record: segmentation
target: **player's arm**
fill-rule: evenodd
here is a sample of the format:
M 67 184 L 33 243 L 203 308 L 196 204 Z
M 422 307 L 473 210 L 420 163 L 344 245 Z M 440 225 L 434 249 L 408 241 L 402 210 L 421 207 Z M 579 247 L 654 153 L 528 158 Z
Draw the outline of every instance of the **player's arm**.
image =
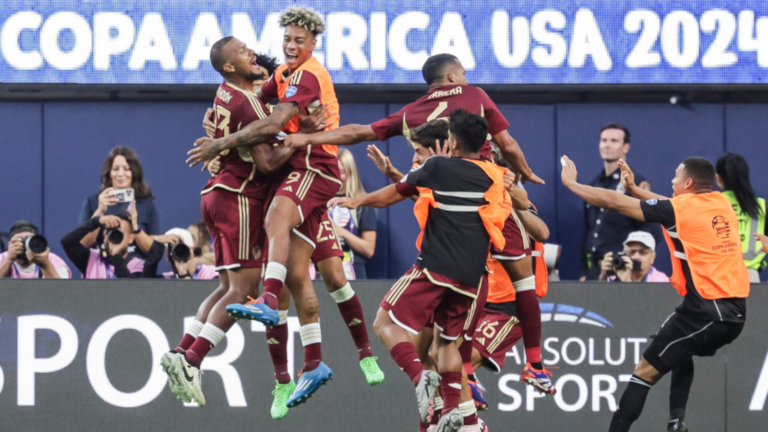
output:
M 276 171 L 288 161 L 294 153 L 295 149 L 282 146 L 274 146 L 267 144 L 257 145 L 251 148 L 250 151 L 252 158 L 257 169 L 264 174 L 270 174 Z
M 643 187 L 643 183 L 647 185 L 647 182 L 642 182 L 640 186 L 636 185 L 633 171 L 623 159 L 620 159 L 618 163 L 621 170 L 621 182 L 625 189 L 634 197 L 644 201 L 654 199 L 668 199 L 668 198 L 652 192 L 648 189 Z
M 382 208 L 391 206 L 406 199 L 409 195 L 402 195 L 397 186 L 403 183 L 397 183 L 385 187 L 374 192 L 356 197 L 340 197 L 330 200 L 328 204 L 330 207 L 339 206 L 354 209 L 360 206 L 364 206 L 376 208 Z
M 524 181 L 530 181 L 539 184 L 544 184 L 545 182 L 533 173 L 531 169 L 528 165 L 524 155 L 517 142 L 506 129 L 492 136 L 494 141 L 498 145 L 505 160 L 508 161 L 515 170 L 522 175 Z
M 189 157 L 186 162 L 192 167 L 202 162 L 210 161 L 221 152 L 227 149 L 234 149 L 241 146 L 248 146 L 262 143 L 278 135 L 289 121 L 300 112 L 297 103 L 279 103 L 271 114 L 264 118 L 250 123 L 246 127 L 235 133 L 215 140 L 207 137 L 198 139 L 195 143 L 195 147 L 188 152 Z
M 311 134 L 293 134 L 286 138 L 285 145 L 295 148 L 312 144 L 354 145 L 364 141 L 378 141 L 378 138 L 370 125 L 349 124 L 335 129 Z
M 542 243 L 549 239 L 550 233 L 548 226 L 536 215 L 532 212 L 527 210 L 523 211 L 519 210 L 514 210 L 520 219 L 524 228 L 531 238 L 538 242 Z
M 600 208 L 615 210 L 624 215 L 640 221 L 646 221 L 640 205 L 641 201 L 639 199 L 626 196 L 615 191 L 583 185 L 577 183 L 577 172 L 575 164 L 565 155 L 560 159 L 563 166 L 561 177 L 563 184 L 578 196 L 588 203 Z

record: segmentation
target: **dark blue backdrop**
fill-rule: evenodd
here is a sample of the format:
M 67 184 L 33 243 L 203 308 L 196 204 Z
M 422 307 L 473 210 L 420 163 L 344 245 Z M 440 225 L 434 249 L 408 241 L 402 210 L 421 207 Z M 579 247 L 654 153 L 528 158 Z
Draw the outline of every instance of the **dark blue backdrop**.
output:
M 155 193 L 163 230 L 187 225 L 200 219 L 199 192 L 208 175 L 184 165 L 185 153 L 202 133 L 200 125 L 206 103 L 138 102 L 31 102 L 27 103 L 0 103 L 0 161 L 0 230 L 7 230 L 15 220 L 25 218 L 37 223 L 51 242 L 53 252 L 64 255 L 57 241 L 76 225 L 79 212 L 86 196 L 99 190 L 100 170 L 107 153 L 113 146 L 124 145 L 137 149 L 143 164 L 146 178 Z M 768 105 L 700 104 L 688 108 L 663 104 L 559 104 L 555 105 L 501 105 L 501 109 L 511 124 L 510 132 L 520 143 L 531 166 L 548 184 L 529 188 L 530 197 L 553 232 L 551 241 L 562 244 L 561 275 L 565 278 L 578 278 L 578 250 L 583 228 L 583 204 L 559 183 L 558 155 L 566 154 L 578 163 L 581 181 L 588 182 L 598 174 L 602 166 L 597 149 L 599 127 L 618 120 L 632 130 L 633 144 L 627 160 L 634 169 L 649 178 L 654 189 L 663 194 L 670 192 L 669 182 L 677 165 L 686 156 L 699 155 L 714 160 L 726 150 L 746 155 L 752 166 L 752 182 L 760 196 L 768 196 L 768 174 L 765 153 L 768 130 Z M 412 264 L 416 250 L 414 244 L 418 229 L 408 201 L 378 212 L 379 231 L 376 255 L 369 263 L 369 274 L 374 278 L 397 278 Z M 401 105 L 383 104 L 344 104 L 341 109 L 342 123 L 369 123 L 399 109 Z M 387 180 L 366 157 L 365 145 L 352 146 L 366 190 L 374 190 L 387 184 Z M 403 137 L 378 144 L 399 169 L 404 171 L 410 168 L 412 153 Z M 657 267 L 669 271 L 666 247 L 662 245 Z

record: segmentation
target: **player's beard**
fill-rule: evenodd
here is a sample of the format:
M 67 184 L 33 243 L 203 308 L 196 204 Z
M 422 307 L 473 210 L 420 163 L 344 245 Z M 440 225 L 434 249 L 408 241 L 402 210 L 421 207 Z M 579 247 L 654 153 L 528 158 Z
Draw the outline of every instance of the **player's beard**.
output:
M 266 79 L 267 77 L 265 73 L 251 73 L 247 78 L 248 80 L 253 81 L 261 81 Z

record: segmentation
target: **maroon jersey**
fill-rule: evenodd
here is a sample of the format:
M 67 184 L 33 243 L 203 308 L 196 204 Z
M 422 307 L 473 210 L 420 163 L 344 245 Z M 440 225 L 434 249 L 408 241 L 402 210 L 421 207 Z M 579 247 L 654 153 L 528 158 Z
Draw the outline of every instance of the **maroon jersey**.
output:
M 222 151 L 220 155 L 221 169 L 219 175 L 209 180 L 202 192 L 203 195 L 215 188 L 220 188 L 256 199 L 263 200 L 267 198 L 268 194 L 267 176 L 257 170 L 248 147 L 240 147 Z M 216 129 L 214 138 L 221 138 L 238 131 L 252 122 L 267 117 L 270 112 L 267 106 L 251 92 L 245 91 L 225 82 L 219 86 L 214 103 L 214 108 L 216 112 Z M 279 140 L 275 139 L 264 144 L 270 145 Z
M 431 120 L 438 118 L 448 118 L 451 112 L 461 108 L 468 112 L 482 116 L 487 120 L 489 127 L 489 134 L 493 136 L 508 128 L 509 124 L 495 104 L 482 89 L 468 85 L 448 85 L 433 89 L 413 103 L 407 105 L 399 111 L 370 125 L 380 141 L 384 141 L 394 136 L 402 135 L 410 139 L 411 130 Z M 490 144 L 487 140 L 480 153 L 483 158 L 490 158 L 491 149 Z

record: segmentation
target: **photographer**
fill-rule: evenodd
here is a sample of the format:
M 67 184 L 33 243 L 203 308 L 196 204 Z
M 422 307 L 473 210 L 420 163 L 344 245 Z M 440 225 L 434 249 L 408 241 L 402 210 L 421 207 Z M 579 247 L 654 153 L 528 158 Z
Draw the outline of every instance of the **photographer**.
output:
M 9 278 L 32 279 L 42 278 L 51 279 L 71 279 L 71 270 L 62 259 L 51 252 L 44 238 L 40 236 L 38 228 L 30 222 L 22 220 L 15 223 L 10 231 L 10 240 L 7 251 L 0 254 L 0 278 Z
M 636 231 L 629 234 L 624 243 L 623 253 L 617 254 L 610 252 L 606 253 L 601 263 L 601 272 L 599 276 L 599 281 L 644 282 L 669 282 L 668 276 L 653 267 L 656 256 L 655 248 L 657 243 L 650 233 L 643 231 Z
M 61 243 L 67 255 L 80 271 L 85 279 L 142 278 L 156 277 L 157 265 L 162 256 L 164 249 L 162 243 L 152 240 L 140 227 L 137 221 L 135 205 L 129 205 L 128 213 L 122 212 L 117 215 L 110 215 L 92 218 L 63 237 Z M 140 245 L 148 245 L 141 251 L 146 254 L 144 259 L 129 255 L 128 247 L 135 241 Z M 98 247 L 94 249 L 88 248 L 99 240 Z
M 202 264 L 205 260 L 201 248 L 195 246 L 194 239 L 190 231 L 180 228 L 174 228 L 166 232 L 165 237 L 169 240 L 165 249 L 165 257 L 171 265 L 172 271 L 163 273 L 164 279 L 187 279 L 210 280 L 218 277 L 218 273 L 212 265 Z

